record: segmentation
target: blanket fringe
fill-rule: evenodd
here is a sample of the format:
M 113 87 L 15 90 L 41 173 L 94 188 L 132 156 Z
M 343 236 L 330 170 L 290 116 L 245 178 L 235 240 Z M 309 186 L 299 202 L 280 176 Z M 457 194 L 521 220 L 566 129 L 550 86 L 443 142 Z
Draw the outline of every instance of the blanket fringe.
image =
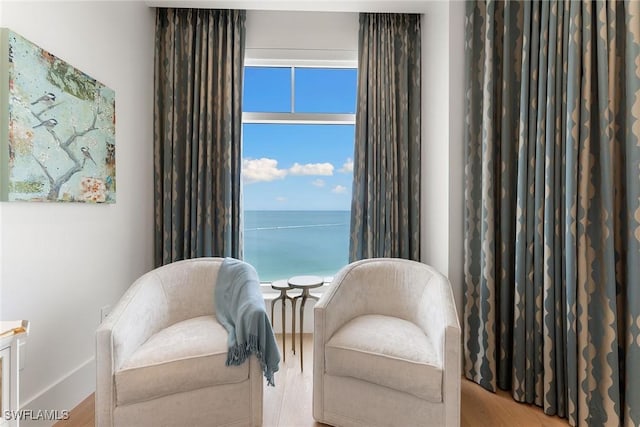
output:
M 229 349 L 227 355 L 226 366 L 240 365 L 246 361 L 252 353 L 255 355 L 259 361 L 265 377 L 269 386 L 275 386 L 274 380 L 275 368 L 266 365 L 263 351 L 260 346 L 258 338 L 256 335 L 250 334 L 247 342 L 243 344 L 242 343 L 238 343 Z

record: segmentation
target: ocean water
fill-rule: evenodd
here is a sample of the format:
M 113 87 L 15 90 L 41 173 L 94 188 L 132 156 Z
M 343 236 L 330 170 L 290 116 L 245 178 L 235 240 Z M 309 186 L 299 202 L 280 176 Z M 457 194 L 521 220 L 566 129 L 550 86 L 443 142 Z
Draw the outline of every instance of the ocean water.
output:
M 348 263 L 350 211 L 248 211 L 244 211 L 244 259 L 256 268 L 261 281 L 271 281 L 288 278 L 297 275 L 333 276 Z

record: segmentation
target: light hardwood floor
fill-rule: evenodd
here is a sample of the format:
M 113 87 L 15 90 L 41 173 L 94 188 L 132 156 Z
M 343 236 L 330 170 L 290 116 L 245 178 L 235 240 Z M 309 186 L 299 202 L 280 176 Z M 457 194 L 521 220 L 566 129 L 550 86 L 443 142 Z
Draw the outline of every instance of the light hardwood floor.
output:
M 312 415 L 312 335 L 307 335 L 304 341 L 304 372 L 300 371 L 299 354 L 293 355 L 290 351 L 290 339 L 286 340 L 288 349 L 286 362 L 281 363 L 280 371 L 276 374 L 276 387 L 265 387 L 263 413 L 263 426 L 268 427 L 278 426 L 289 427 L 319 427 L 324 425 L 314 421 Z M 539 407 L 514 402 L 507 392 L 490 393 L 479 386 L 463 378 L 461 390 L 461 427 L 557 427 L 569 425 L 565 419 L 545 415 Z M 71 411 L 69 419 L 57 423 L 55 427 L 94 427 L 94 395 L 92 394 Z M 277 341 L 281 346 L 281 337 Z

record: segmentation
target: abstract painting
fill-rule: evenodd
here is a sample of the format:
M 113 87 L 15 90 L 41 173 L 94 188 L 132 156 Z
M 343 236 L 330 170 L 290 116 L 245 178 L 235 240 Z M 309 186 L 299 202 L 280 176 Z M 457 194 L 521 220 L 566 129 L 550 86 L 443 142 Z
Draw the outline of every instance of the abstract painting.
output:
M 38 201 L 61 202 L 116 203 L 115 134 L 115 94 L 113 90 L 10 30 L 3 27 L 0 31 L 0 167 L 0 201 Z

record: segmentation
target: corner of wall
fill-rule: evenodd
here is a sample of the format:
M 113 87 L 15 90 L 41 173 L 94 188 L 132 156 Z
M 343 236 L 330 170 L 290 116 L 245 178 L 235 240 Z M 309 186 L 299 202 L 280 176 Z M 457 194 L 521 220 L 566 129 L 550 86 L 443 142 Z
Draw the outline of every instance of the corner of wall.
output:
M 463 132 L 464 116 L 464 34 L 465 2 L 449 2 L 449 115 L 448 119 L 449 127 L 449 260 L 448 276 L 452 284 L 459 317 L 462 325 L 464 282 L 464 136 Z
M 422 261 L 432 266 L 447 276 L 449 269 L 449 147 L 449 101 L 448 97 L 449 77 L 449 11 L 447 2 L 432 2 L 428 12 L 422 16 L 422 154 L 422 177 L 421 200 L 422 219 L 421 224 L 421 255 Z
M 464 158 L 462 126 L 464 118 L 464 2 L 434 2 L 422 19 L 422 145 L 422 208 L 421 237 L 422 261 L 433 266 L 447 276 L 451 283 L 460 320 L 462 320 L 463 271 Z

